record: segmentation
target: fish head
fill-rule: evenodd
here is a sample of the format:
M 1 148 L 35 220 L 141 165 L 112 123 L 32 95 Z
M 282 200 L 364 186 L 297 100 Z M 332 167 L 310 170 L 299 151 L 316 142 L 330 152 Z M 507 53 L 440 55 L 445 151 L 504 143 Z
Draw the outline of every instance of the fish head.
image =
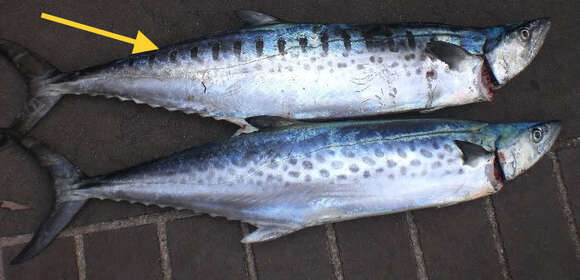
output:
M 505 124 L 497 131 L 500 135 L 496 143 L 496 151 L 498 160 L 504 179 L 509 180 L 513 179 L 532 167 L 545 153 L 549 151 L 555 142 L 560 131 L 561 126 L 559 121 L 549 121 L 547 122 Z
M 541 18 L 517 24 L 512 24 L 504 26 L 499 36 L 490 39 L 486 42 L 485 51 L 485 56 L 491 71 L 492 72 L 498 87 L 502 86 L 514 77 L 529 65 L 541 48 L 551 25 L 550 19 L 546 18 Z

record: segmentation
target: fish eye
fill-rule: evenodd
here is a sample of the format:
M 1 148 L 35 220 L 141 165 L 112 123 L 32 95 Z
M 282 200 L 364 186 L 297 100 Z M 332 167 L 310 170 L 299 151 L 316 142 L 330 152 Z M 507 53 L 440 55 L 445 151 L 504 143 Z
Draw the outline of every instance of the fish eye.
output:
M 525 28 L 522 28 L 520 31 L 520 38 L 524 41 L 526 41 L 530 39 L 530 33 L 529 29 Z
M 532 131 L 532 138 L 535 143 L 539 143 L 543 138 L 544 137 L 544 133 L 543 129 L 539 128 L 534 128 Z

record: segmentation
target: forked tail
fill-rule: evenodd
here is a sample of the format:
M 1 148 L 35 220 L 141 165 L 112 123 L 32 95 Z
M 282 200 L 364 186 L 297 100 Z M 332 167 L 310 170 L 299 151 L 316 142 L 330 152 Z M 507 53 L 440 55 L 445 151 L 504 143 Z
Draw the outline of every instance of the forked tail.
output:
M 32 258 L 44 250 L 71 221 L 76 214 L 86 202 L 86 198 L 75 197 L 73 191 L 78 188 L 78 183 L 84 176 L 81 171 L 64 157 L 51 151 L 38 141 L 30 137 L 19 139 L 17 132 L 13 132 L 3 129 L 1 133 L 3 137 L 7 137 L 14 140 L 24 148 L 31 152 L 43 167 L 48 169 L 53 179 L 53 183 L 55 191 L 55 202 L 51 213 L 47 219 L 41 224 L 31 240 L 18 255 L 11 262 L 11 264 L 19 264 Z
M 28 133 L 45 114 L 59 101 L 62 96 L 60 93 L 49 90 L 47 86 L 52 78 L 56 77 L 60 72 L 53 66 L 37 55 L 18 44 L 10 41 L 0 39 L 0 53 L 7 57 L 12 62 L 27 81 L 28 85 L 28 96 L 25 107 L 19 116 L 12 125 L 12 128 L 22 134 Z

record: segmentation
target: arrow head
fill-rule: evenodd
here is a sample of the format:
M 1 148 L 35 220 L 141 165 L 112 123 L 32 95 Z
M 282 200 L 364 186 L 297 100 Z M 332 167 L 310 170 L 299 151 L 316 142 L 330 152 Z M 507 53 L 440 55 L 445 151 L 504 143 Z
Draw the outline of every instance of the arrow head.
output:
M 159 49 L 156 45 L 152 42 L 140 31 L 138 31 L 135 41 L 133 51 L 132 49 L 132 54 L 156 50 Z

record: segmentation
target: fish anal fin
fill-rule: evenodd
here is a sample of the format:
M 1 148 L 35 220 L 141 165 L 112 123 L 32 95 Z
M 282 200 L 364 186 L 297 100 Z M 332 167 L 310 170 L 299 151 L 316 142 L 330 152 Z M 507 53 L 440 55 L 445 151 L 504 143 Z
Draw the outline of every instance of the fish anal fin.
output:
M 283 23 L 280 19 L 266 14 L 251 10 L 238 10 L 234 12 L 238 18 L 247 26 L 257 26 L 274 24 Z
M 253 117 L 249 117 L 244 120 L 255 127 L 260 129 L 267 128 L 276 128 L 290 126 L 299 124 L 303 124 L 305 122 L 285 118 L 276 116 L 257 116 Z
M 464 164 L 472 166 L 475 166 L 479 161 L 483 159 L 487 159 L 492 152 L 488 151 L 483 147 L 479 145 L 470 142 L 455 140 L 456 146 L 461 150 L 463 157 Z
M 274 225 L 260 225 L 256 230 L 249 234 L 244 237 L 241 241 L 243 243 L 251 243 L 262 242 L 272 240 L 291 233 L 299 229 L 297 228 L 276 226 Z
M 472 55 L 459 46 L 450 43 L 439 41 L 432 41 L 428 43 L 425 51 L 429 54 L 442 61 L 448 65 L 450 69 L 458 69 L 463 61 Z

